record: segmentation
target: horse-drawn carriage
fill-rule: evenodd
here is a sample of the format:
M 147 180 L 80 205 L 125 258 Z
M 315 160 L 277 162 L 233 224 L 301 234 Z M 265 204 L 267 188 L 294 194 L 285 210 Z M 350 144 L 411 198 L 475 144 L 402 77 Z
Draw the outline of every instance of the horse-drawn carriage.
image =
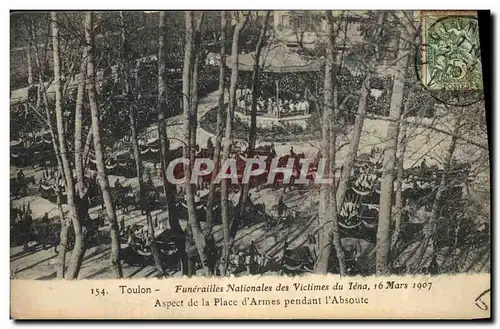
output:
M 147 264 L 154 265 L 154 257 L 152 249 L 152 236 L 148 228 L 143 225 L 136 224 L 129 228 L 126 234 L 126 240 L 122 242 L 123 249 L 122 249 L 124 261 L 132 266 L 143 266 Z M 169 229 L 155 231 L 155 247 L 159 254 L 161 261 L 172 271 L 176 271 L 180 270 L 180 256 L 178 247 L 179 243 L 183 243 L 184 239 L 184 235 Z
M 317 250 L 317 239 L 313 234 L 309 234 L 307 238 L 306 244 L 298 246 L 294 248 L 290 248 L 287 239 L 285 242 L 283 253 L 283 255 L 280 261 L 281 274 L 290 275 L 299 275 L 313 272 L 319 257 L 319 250 Z M 359 271 L 357 262 L 360 252 L 353 244 L 353 239 L 348 238 L 341 240 L 341 247 L 344 253 L 344 263 L 347 275 L 353 275 L 364 274 Z M 335 273 L 339 273 L 339 267 L 338 260 L 336 255 L 335 248 L 332 247 L 332 253 L 327 262 L 328 272 Z
M 57 220 L 52 220 L 44 219 L 33 221 L 29 206 L 26 208 L 11 208 L 11 225 L 10 229 L 11 245 L 16 246 L 23 245 L 24 250 L 28 250 L 30 242 L 35 242 L 45 250 L 53 247 L 55 253 L 58 253 L 58 248 L 60 244 L 61 223 Z M 68 243 L 67 247 L 70 251 L 74 245 L 75 237 L 73 229 L 71 225 L 68 230 Z
M 28 242 L 32 236 L 32 224 L 33 220 L 29 204 L 27 206 L 23 204 L 23 206 L 19 208 L 13 208 L 11 205 L 10 212 L 10 239 L 11 245 L 22 245 Z
M 24 181 L 20 181 L 19 179 L 15 178 L 11 178 L 10 181 L 10 196 L 16 198 L 22 197 L 27 195 L 28 193 L 28 188 L 27 183 L 26 185 Z
M 124 213 L 128 213 L 130 206 L 139 205 L 138 195 L 135 193 L 130 185 L 124 186 L 121 185 L 111 189 L 111 194 L 113 199 L 115 203 L 116 209 L 122 209 Z
M 201 222 L 206 222 L 207 218 L 206 214 L 207 212 L 207 206 L 208 194 L 207 194 L 194 201 L 195 203 L 196 219 Z M 183 196 L 176 198 L 175 206 L 176 216 L 180 219 L 188 220 L 188 204 L 186 198 Z M 220 195 L 221 194 L 217 194 L 214 199 L 212 203 L 212 216 L 213 224 L 216 225 L 220 224 L 222 220 L 220 206 L 221 206 Z
M 143 199 L 140 198 L 139 192 L 134 191 L 130 185 L 123 186 L 119 185 L 111 188 L 111 195 L 117 209 L 121 209 L 123 213 L 127 213 L 131 210 L 140 209 L 143 213 L 152 211 L 161 207 L 160 200 L 160 194 L 152 184 L 146 184 L 143 188 Z M 90 185 L 96 187 L 89 189 L 95 192 L 89 194 L 91 206 L 92 207 L 100 205 L 103 210 L 104 206 L 104 202 L 100 187 L 97 183 L 95 183 Z
M 265 272 L 270 266 L 276 265 L 276 259 L 264 253 L 259 252 L 251 243 L 250 247 L 242 251 L 234 251 L 229 255 L 227 268 L 226 275 L 250 274 L 261 274 Z
M 295 248 L 288 248 L 288 243 L 285 243 L 283 254 L 281 261 L 281 274 L 291 275 L 295 275 L 308 273 L 312 273 L 315 265 L 316 257 L 307 246 L 299 246 Z
M 46 199 L 53 203 L 57 203 L 58 192 L 60 197 L 60 202 L 63 204 L 67 203 L 67 197 L 65 189 L 65 185 L 63 181 L 59 181 L 59 186 L 56 186 L 55 180 L 40 180 L 38 190 L 42 198 Z
M 35 180 L 33 176 L 28 176 L 30 177 L 16 178 L 11 178 L 10 181 L 10 193 L 11 197 L 17 198 L 26 196 L 30 194 L 30 185 L 34 185 L 36 184 Z

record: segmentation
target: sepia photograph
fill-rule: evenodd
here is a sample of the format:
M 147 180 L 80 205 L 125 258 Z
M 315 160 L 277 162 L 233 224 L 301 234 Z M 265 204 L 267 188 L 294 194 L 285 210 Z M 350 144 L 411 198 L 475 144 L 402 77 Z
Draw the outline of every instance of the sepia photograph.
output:
M 194 289 L 188 282 L 198 277 L 220 279 L 260 277 L 264 289 L 266 277 L 288 279 L 330 274 L 359 280 L 342 285 L 348 290 L 366 289 L 362 280 L 384 276 L 404 278 L 424 277 L 428 280 L 411 284 L 427 290 L 427 282 L 448 275 L 489 275 L 491 268 L 491 175 L 484 73 L 483 37 L 477 11 L 285 10 L 137 11 L 10 11 L 10 280 L 124 280 L 117 293 L 148 294 L 147 285 L 128 285 L 127 280 L 162 278 L 172 288 L 173 293 L 219 292 L 217 286 Z M 323 290 L 317 279 L 312 287 L 309 282 L 289 284 L 293 291 Z M 224 292 L 246 291 L 239 280 L 235 287 L 223 286 Z M 385 280 L 384 289 L 402 289 L 403 285 Z M 219 299 L 215 306 L 232 306 Z M 361 298 L 353 303 L 369 303 Z

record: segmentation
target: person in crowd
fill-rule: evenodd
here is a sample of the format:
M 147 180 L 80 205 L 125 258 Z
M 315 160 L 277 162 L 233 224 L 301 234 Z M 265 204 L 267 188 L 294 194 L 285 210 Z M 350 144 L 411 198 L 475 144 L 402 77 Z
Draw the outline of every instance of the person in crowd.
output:
M 49 220 L 49 216 L 47 212 L 45 212 L 44 215 L 41 220 L 43 222 L 48 222 Z
M 209 137 L 209 139 L 207 141 L 207 148 L 209 152 L 209 153 L 213 153 L 214 149 L 214 147 L 211 137 Z
M 280 218 L 284 215 L 286 208 L 286 204 L 284 202 L 283 195 L 281 195 L 278 202 L 278 215 Z
M 25 183 L 25 177 L 23 172 L 21 168 L 17 175 L 18 183 L 19 184 L 21 193 L 25 192 L 27 189 L 27 187 Z
M 23 216 L 23 220 L 28 227 L 32 227 L 31 226 L 33 223 L 32 213 L 30 207 L 30 205 L 29 202 Z
M 421 172 L 425 172 L 424 173 L 426 172 L 428 168 L 426 164 L 426 159 L 424 158 L 421 163 Z
M 281 118 L 283 110 L 283 102 L 280 98 L 278 101 L 277 112 L 277 117 L 280 118 Z
M 161 165 L 160 164 L 160 168 L 154 168 L 154 173 L 156 174 L 156 178 L 159 179 L 163 178 L 162 177 L 161 169 Z
M 144 248 L 146 245 L 146 230 L 145 232 L 144 228 L 141 228 L 139 237 L 140 239 L 140 243 L 142 251 L 143 250 L 146 248 Z
M 14 221 L 14 223 L 20 223 L 22 222 L 22 218 L 21 213 L 18 212 L 16 215 L 16 217 Z
M 295 157 L 296 155 L 295 151 L 294 153 L 293 145 L 290 150 L 290 155 L 291 157 Z
M 17 178 L 20 183 L 25 181 L 24 180 L 25 177 L 22 169 L 20 169 L 17 175 Z
M 251 193 L 248 193 L 248 197 L 246 199 L 244 207 L 245 211 L 245 213 L 249 213 L 252 208 L 252 199 L 251 199 L 252 197 Z
M 280 118 L 280 113 L 282 109 L 282 107 L 281 109 L 282 104 L 281 100 L 277 101 L 276 101 L 274 105 L 275 115 L 274 115 L 276 118 Z
M 120 222 L 120 231 L 121 233 L 124 232 L 125 228 L 125 219 L 123 215 Z
M 303 101 L 304 114 L 307 115 L 309 114 L 309 103 L 306 99 L 305 101 Z
M 248 107 L 251 103 L 251 99 L 248 98 L 248 95 L 246 95 L 243 99 L 243 104 L 244 114 L 247 115 L 248 115 Z
M 154 184 L 152 180 L 151 174 L 148 171 L 147 173 L 147 177 L 145 187 L 146 187 L 146 191 L 154 191 L 155 189 Z
M 289 105 L 290 113 L 295 113 L 297 109 L 296 101 L 294 100 L 292 101 L 291 101 Z
M 270 153 L 272 157 L 276 157 L 277 154 L 275 150 L 275 146 L 274 143 L 271 143 L 270 148 Z
M 128 226 L 127 229 L 127 235 L 128 237 L 127 242 L 129 246 L 134 247 L 137 245 L 137 238 L 135 234 L 134 229 L 133 227 Z
M 318 256 L 318 247 L 316 237 L 312 234 L 308 234 L 307 241 L 309 251 L 311 259 L 314 261 L 316 261 Z
M 206 264 L 211 275 L 216 274 L 216 265 L 219 257 L 216 242 L 214 237 L 211 233 L 210 235 L 206 241 L 206 246 L 205 244 L 204 252 L 206 256 Z
M 238 250 L 233 245 L 230 250 L 228 260 L 227 269 L 228 267 L 228 272 L 229 274 L 234 273 L 238 271 L 240 266 L 240 256 Z
M 256 246 L 255 241 L 252 240 L 249 247 L 248 254 L 249 257 L 247 267 L 247 274 L 256 274 L 257 269 L 258 265 L 258 258 L 260 255 L 260 253 Z
M 267 112 L 269 115 L 273 115 L 273 103 L 272 98 L 268 98 L 267 105 Z
M 120 184 L 119 178 L 117 178 L 114 185 L 115 189 L 121 189 L 122 187 L 121 182 Z
M 244 89 L 244 94 L 245 98 L 249 99 L 247 98 L 251 97 L 251 89 L 247 88 Z
M 242 111 L 243 111 L 245 106 L 243 98 L 240 98 L 238 101 L 238 108 Z

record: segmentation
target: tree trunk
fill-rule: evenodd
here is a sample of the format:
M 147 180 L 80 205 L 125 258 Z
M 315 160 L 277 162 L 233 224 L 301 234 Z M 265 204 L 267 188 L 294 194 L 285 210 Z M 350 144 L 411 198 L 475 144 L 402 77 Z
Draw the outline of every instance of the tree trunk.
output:
M 160 253 L 157 248 L 155 235 L 154 231 L 154 227 L 151 214 L 148 211 L 147 216 L 147 222 L 149 229 L 148 233 L 151 235 L 150 246 L 156 266 L 158 272 L 158 276 L 161 277 L 166 277 L 168 274 L 166 270 L 162 260 L 160 256 Z
M 158 52 L 158 97 L 157 102 L 158 124 L 158 132 L 160 143 L 160 157 L 161 171 L 167 207 L 167 217 L 171 223 L 173 214 L 171 204 L 171 199 L 168 179 L 166 176 L 166 169 L 168 164 L 167 159 L 168 149 L 169 149 L 166 130 L 165 121 L 167 103 L 166 78 L 166 59 L 165 48 L 166 26 L 165 18 L 166 16 L 166 11 L 161 11 L 159 17 L 159 32 L 158 39 L 159 43 Z M 159 256 L 158 252 L 155 247 L 154 235 L 153 234 L 152 251 L 157 269 L 160 275 L 165 276 L 166 272 L 164 265 Z M 141 208 L 146 205 L 146 196 L 141 193 Z M 148 209 L 145 213 L 149 221 L 151 217 Z M 171 225 L 171 228 L 179 231 L 180 223 L 178 228 Z
M 76 173 L 78 190 L 80 198 L 84 196 L 85 192 L 84 179 L 84 168 L 82 158 L 82 114 L 83 102 L 85 90 L 85 85 L 87 60 L 87 56 L 84 48 L 82 56 L 82 61 L 80 69 L 80 75 L 78 83 L 77 96 L 75 110 L 75 141 L 74 139 L 75 147 L 75 171 Z
M 403 211 L 402 189 L 403 185 L 404 163 L 404 154 L 406 150 L 407 142 L 407 125 L 405 124 L 402 128 L 402 137 L 400 143 L 400 148 L 399 155 L 397 158 L 396 178 L 395 193 L 395 202 L 393 219 L 395 224 L 391 242 L 391 250 L 393 250 L 399 238 L 400 232 L 401 222 Z
M 333 183 L 330 188 L 329 203 L 329 211 L 331 214 L 331 234 L 333 245 L 338 263 L 339 273 L 342 277 L 347 274 L 344 251 L 341 244 L 338 220 L 339 213 L 336 199 L 337 191 L 336 168 L 336 155 L 337 133 L 339 129 L 336 122 L 339 110 L 338 107 L 338 86 L 336 82 L 338 63 L 338 61 L 334 61 L 332 68 L 333 102 L 333 115 L 330 115 L 329 125 L 330 127 L 329 131 L 330 135 L 329 140 L 330 169 L 329 171 L 333 180 Z M 338 58 L 334 51 L 334 42 L 333 37 L 330 37 L 330 47 L 334 53 L 331 59 Z M 331 22 L 331 30 L 333 36 L 333 18 L 330 11 L 328 14 L 328 18 Z
M 220 165 L 221 146 L 223 130 L 222 115 L 225 103 L 225 79 L 226 67 L 225 69 L 226 61 L 226 35 L 227 15 L 225 11 L 221 11 L 221 31 L 220 42 L 221 46 L 220 55 L 219 80 L 219 85 L 218 89 L 219 93 L 217 113 L 217 123 L 216 138 L 214 148 L 214 168 L 211 181 L 215 179 L 219 171 Z M 216 184 L 211 183 L 209 187 L 209 192 L 207 202 L 207 209 L 206 213 L 207 219 L 207 226 L 205 232 L 205 236 L 208 237 L 211 233 L 214 226 L 212 209 L 216 190 Z
M 60 189 L 59 184 L 56 184 L 55 192 L 57 193 L 56 201 L 58 208 L 60 216 L 61 231 L 59 236 L 60 240 L 59 247 L 58 259 L 57 276 L 58 279 L 64 279 L 65 275 L 66 267 L 66 257 L 68 242 L 69 224 L 64 213 L 62 206 L 61 197 L 61 193 Z M 58 172 L 61 173 L 61 171 Z
M 335 182 L 330 186 L 329 207 L 329 211 L 332 217 L 331 220 L 331 234 L 333 245 L 338 263 L 339 269 L 339 274 L 344 277 L 347 273 L 345 262 L 345 257 L 343 247 L 342 249 L 338 220 L 338 215 L 339 213 L 337 204 L 336 199 L 337 190 L 336 185 L 336 167 L 335 169 L 336 161 L 336 152 L 337 130 L 335 127 L 334 119 L 332 117 L 330 124 L 330 170 L 331 176 Z
M 338 209 L 341 210 L 343 206 L 354 162 L 356 158 L 360 140 L 367 111 L 366 108 L 366 100 L 368 95 L 371 76 L 369 72 L 362 85 L 360 93 L 360 97 L 358 105 L 358 110 L 354 125 L 348 151 L 344 159 L 341 175 L 337 190 L 336 199 Z
M 435 256 L 436 250 L 432 246 L 432 242 L 439 238 L 435 234 L 439 223 L 437 223 L 439 214 L 439 209 L 443 200 L 443 194 L 447 188 L 447 182 L 448 174 L 451 170 L 451 165 L 457 142 L 459 131 L 461 127 L 462 117 L 464 113 L 462 109 L 459 113 L 455 113 L 455 116 L 452 131 L 452 138 L 444 156 L 444 168 L 431 210 L 431 213 L 427 224 L 430 229 L 425 236 L 425 238 L 418 251 L 420 255 L 424 255 L 427 249 L 431 246 L 433 258 Z M 422 267 L 424 261 L 429 260 L 420 258 L 417 268 L 418 269 Z M 451 265 L 456 266 L 456 257 L 453 253 Z M 456 232 L 458 232 L 460 221 L 457 225 Z M 444 223 L 440 223 L 442 227 Z
M 59 29 L 56 12 L 51 12 L 52 30 L 53 57 L 54 61 L 54 78 L 55 100 L 55 107 L 60 153 L 65 180 L 66 186 L 67 202 L 69 209 L 69 215 L 73 223 L 73 227 L 75 231 L 75 243 L 70 266 L 67 273 L 67 279 L 76 279 L 84 256 L 84 240 L 83 233 L 81 229 L 79 214 L 76 208 L 74 193 L 74 179 L 68 155 L 62 111 L 62 99 L 60 61 L 59 42 Z M 63 236 L 61 236 L 61 241 L 63 240 Z M 66 248 L 63 245 L 61 249 Z M 60 235 L 63 235 L 62 230 Z
M 190 136 L 190 160 L 192 164 L 194 163 L 196 152 L 195 148 L 197 143 L 196 137 L 197 123 L 198 118 L 197 113 L 198 105 L 199 101 L 198 88 L 198 80 L 200 60 L 201 40 L 201 34 L 200 30 L 203 19 L 203 12 L 200 12 L 200 16 L 196 21 L 196 25 L 194 33 L 193 42 L 193 47 L 192 60 L 193 60 L 191 72 L 191 86 L 190 88 L 191 92 L 190 96 L 191 102 L 191 116 L 190 127 L 191 131 Z
M 172 187 L 167 178 L 166 171 L 168 164 L 168 158 L 169 144 L 167 136 L 166 125 L 167 100 L 166 69 L 166 37 L 167 33 L 166 18 L 166 11 L 160 11 L 159 28 L 159 33 L 158 40 L 159 44 L 158 51 L 158 98 L 157 102 L 158 122 L 160 145 L 160 156 L 162 177 L 167 206 L 167 214 L 171 229 L 172 229 L 182 232 L 178 219 L 174 218 Z
M 336 56 L 334 48 L 335 42 L 335 33 L 333 25 L 332 11 L 327 11 L 327 24 L 329 33 L 325 61 L 324 92 L 324 99 L 322 119 L 322 147 L 321 154 L 325 162 L 324 176 L 333 179 L 331 184 L 326 183 L 320 186 L 319 221 L 320 226 L 319 251 L 317 262 L 315 268 L 315 273 L 326 274 L 328 270 L 332 247 L 332 241 L 339 263 L 340 275 L 345 275 L 345 264 L 338 229 L 337 210 L 335 182 L 335 156 L 336 128 L 333 124 L 337 110 L 335 108 L 334 93 L 336 82 Z
M 232 44 L 232 52 L 231 54 L 233 61 L 231 68 L 231 75 L 229 95 L 229 101 L 228 112 L 226 120 L 226 133 L 223 152 L 223 163 L 229 158 L 229 154 L 234 141 L 233 127 L 234 121 L 234 115 L 236 108 L 236 91 L 238 80 L 239 68 L 239 52 L 240 34 L 249 16 L 246 16 L 243 21 L 240 17 L 239 18 L 234 29 Z M 234 215 L 229 234 L 229 249 L 233 245 L 239 224 L 240 218 L 239 211 Z M 223 203 L 226 208 L 228 212 L 228 196 L 229 188 L 228 184 L 232 184 L 225 178 L 221 183 L 222 193 L 225 200 Z
M 142 171 L 142 164 L 140 156 L 137 133 L 137 128 L 135 106 L 132 102 L 132 95 L 130 87 L 130 75 L 128 45 L 127 34 L 123 11 L 120 11 L 122 43 L 122 50 L 124 82 L 124 92 L 126 101 L 129 108 L 129 117 L 131 128 L 132 143 L 137 176 L 139 185 L 139 203 L 142 210 L 145 204 L 145 200 Z M 165 114 L 166 97 L 165 70 L 164 50 L 165 22 L 165 12 L 162 11 L 160 15 L 159 34 L 159 54 L 158 59 L 159 71 L 158 86 L 159 94 L 158 103 L 159 123 L 158 123 L 160 143 L 160 152 L 162 172 L 162 177 L 165 177 L 166 159 L 168 148 L 166 141 Z M 165 267 L 156 246 L 156 241 L 151 213 L 148 208 L 146 212 L 147 220 L 151 236 L 151 249 L 159 276 L 163 277 L 167 275 Z M 166 185 L 164 180 L 164 189 L 167 202 L 167 219 L 171 217 L 169 202 L 170 195 L 168 189 L 168 182 Z
M 85 23 L 85 35 L 87 46 L 88 65 L 87 66 L 87 89 L 91 111 L 94 146 L 96 161 L 96 165 L 99 177 L 99 181 L 102 193 L 107 216 L 110 228 L 111 246 L 111 265 L 115 271 L 116 278 L 122 278 L 123 276 L 120 260 L 120 234 L 113 201 L 108 178 L 105 172 L 105 167 L 103 149 L 100 131 L 100 125 L 99 110 L 97 100 L 97 94 L 95 84 L 94 49 L 93 12 L 87 12 Z
M 236 105 L 236 89 L 238 77 L 239 45 L 239 37 L 243 24 L 239 21 L 234 28 L 231 53 L 232 58 L 230 86 L 229 91 L 229 103 L 227 109 L 225 132 L 225 136 L 223 140 L 223 146 L 222 163 L 228 160 L 233 141 L 232 142 L 233 132 L 234 112 Z M 224 266 L 222 275 L 226 275 L 230 246 L 232 245 L 232 241 L 230 233 L 229 208 L 228 191 L 229 193 L 229 184 L 228 179 L 223 179 L 221 182 L 221 211 L 223 231 L 224 241 L 224 245 L 222 259 L 223 266 Z
M 390 107 L 390 121 L 388 126 L 384 149 L 383 167 L 380 196 L 380 205 L 376 247 L 376 271 L 377 275 L 386 275 L 390 272 L 389 268 L 390 232 L 391 212 L 392 208 L 395 161 L 396 156 L 399 131 L 399 124 L 401 115 L 404 89 L 407 73 L 407 68 L 409 60 L 410 48 L 405 41 L 411 39 L 408 37 L 403 37 L 397 54 L 398 61 L 396 62 L 394 79 Z M 402 31 L 407 31 L 403 27 Z
M 193 57 L 193 52 L 196 48 L 193 43 L 193 13 L 190 11 L 186 11 L 186 28 L 185 51 L 183 74 L 183 93 L 184 101 L 183 103 L 185 120 L 184 131 L 185 133 L 184 138 L 187 142 L 183 149 L 184 157 L 192 159 L 192 148 L 196 145 L 191 145 L 192 141 L 191 136 L 193 132 L 192 128 L 195 109 L 192 107 L 193 101 L 192 96 L 194 92 L 191 88 L 193 84 L 192 79 L 193 75 L 193 69 L 196 65 L 192 61 Z M 188 222 L 191 229 L 201 262 L 206 270 L 206 263 L 204 251 L 205 245 L 205 239 L 199 223 L 196 217 L 196 213 L 193 188 L 190 182 L 191 174 L 191 169 L 192 163 L 185 168 L 186 183 L 185 181 L 186 198 L 188 209 Z
M 33 78 L 33 70 L 31 49 L 32 45 L 31 44 L 31 39 L 28 43 L 27 52 L 27 60 L 28 78 L 28 84 L 30 87 L 32 86 L 34 81 Z
M 83 167 L 86 168 L 89 159 L 90 149 L 92 142 L 92 136 L 93 134 L 92 129 L 93 128 L 89 127 L 86 138 L 82 154 L 82 159 Z
M 37 44 L 37 40 L 35 31 L 32 20 L 31 30 L 34 47 L 35 62 L 37 67 L 38 75 L 38 87 L 37 108 L 41 106 L 42 99 L 44 101 L 44 105 L 47 121 L 47 125 L 50 131 L 56 158 L 56 162 L 59 170 L 62 171 L 62 162 L 57 142 L 57 133 L 53 127 L 51 118 L 50 113 L 43 76 L 43 70 Z
M 87 60 L 86 49 L 84 48 L 80 70 L 80 75 L 78 83 L 77 96 L 75 110 L 75 141 L 74 139 L 75 153 L 74 163 L 77 182 L 75 192 L 76 193 L 75 200 L 76 209 L 78 213 L 78 217 L 81 224 L 87 219 L 88 215 L 89 202 L 83 198 L 88 191 L 88 190 L 84 182 L 84 170 L 82 158 L 82 112 L 84 99 L 85 89 L 86 70 Z M 82 255 L 85 255 L 87 245 L 83 243 L 81 248 L 78 252 Z M 82 236 L 83 239 L 86 238 Z
M 62 164 L 55 130 L 53 126 L 48 105 L 46 93 L 44 86 L 43 71 L 41 64 L 40 56 L 38 51 L 36 35 L 33 26 L 33 22 L 31 22 L 31 30 L 34 46 L 35 63 L 37 67 L 38 75 L 37 101 L 36 105 L 37 109 L 41 107 L 42 99 L 45 100 L 44 105 L 47 126 L 48 126 L 50 133 L 58 170 L 58 174 L 62 174 Z M 62 207 L 59 185 L 56 184 L 57 201 L 56 202 L 59 210 L 61 227 L 58 259 L 57 278 L 63 279 L 65 275 L 66 254 L 67 244 L 67 235 L 69 227 L 67 220 Z
M 460 113 L 456 113 L 455 116 L 453 126 L 452 137 L 444 158 L 444 169 L 443 174 L 441 178 L 431 210 L 431 214 L 429 220 L 432 228 L 435 229 L 436 226 L 435 223 L 438 217 L 439 208 L 442 202 L 443 194 L 446 190 L 447 186 L 446 185 L 448 174 L 451 170 L 451 164 L 453 159 L 453 155 L 455 151 L 457 141 L 462 122 L 463 110 L 461 110 Z
M 396 161 L 396 173 L 395 196 L 395 201 L 393 219 L 395 225 L 391 240 L 391 245 L 390 250 L 393 251 L 399 238 L 401 227 L 401 223 L 403 212 L 403 207 L 402 190 L 403 186 L 404 164 L 404 158 L 408 142 L 408 138 L 407 133 L 408 125 L 405 121 L 406 115 L 407 114 L 408 100 L 404 105 L 404 112 L 403 119 L 400 124 L 401 134 L 398 150 L 398 155 Z
M 354 162 L 356 158 L 360 140 L 367 111 L 366 102 L 367 97 L 370 91 L 370 84 L 373 70 L 375 69 L 375 63 L 379 60 L 380 54 L 377 46 L 374 58 L 368 65 L 368 71 L 360 90 L 360 95 L 357 114 L 352 132 L 352 136 L 350 141 L 348 153 L 346 155 L 343 164 L 340 180 L 338 186 L 336 198 L 337 202 L 337 207 L 340 211 L 343 206 Z M 380 12 L 378 20 L 378 27 L 375 33 L 373 41 L 376 45 L 379 41 L 382 33 L 382 26 L 386 16 L 384 12 Z
M 314 271 L 320 274 L 326 274 L 328 270 L 329 257 L 331 252 L 331 237 L 328 228 L 329 216 L 328 212 L 329 200 L 329 186 L 326 184 L 321 184 L 319 194 L 318 218 L 319 224 L 319 231 L 320 233 L 318 241 L 318 256 Z M 328 161 L 330 157 L 329 139 L 330 131 L 328 112 L 325 105 L 323 108 L 321 131 L 322 138 L 321 147 L 321 157 L 326 161 L 321 164 L 324 165 L 323 174 L 324 178 L 330 177 L 329 172 L 329 165 Z M 325 78 L 325 89 L 324 93 L 326 99 L 327 90 L 330 90 L 329 82 Z M 330 69 L 325 67 L 325 70 Z
M 120 11 L 121 36 L 122 40 L 122 73 L 124 81 L 124 87 L 123 94 L 126 106 L 128 107 L 129 113 L 129 118 L 131 129 L 131 134 L 133 153 L 138 181 L 139 189 L 139 204 L 142 205 L 144 197 L 142 170 L 142 162 L 140 158 L 140 154 L 138 140 L 135 106 L 133 103 L 133 97 L 130 82 L 130 64 L 128 42 L 125 17 L 123 11 Z
M 166 37 L 167 33 L 166 18 L 166 11 L 160 11 L 159 26 L 159 34 L 158 38 L 159 43 L 158 54 L 158 101 L 157 105 L 158 113 L 158 125 L 160 141 L 160 152 L 162 177 L 164 188 L 164 192 L 166 197 L 167 215 L 170 227 L 174 231 L 179 233 L 179 236 L 186 236 L 181 227 L 179 220 L 175 215 L 174 208 L 174 197 L 172 184 L 167 180 L 166 171 L 168 163 L 168 156 L 169 146 L 166 125 L 166 111 L 167 101 L 166 78 Z M 185 238 L 177 241 L 177 247 L 179 251 L 182 265 L 183 275 L 187 275 L 187 256 L 185 252 Z
M 249 134 L 249 143 L 247 151 L 247 158 L 252 159 L 256 143 L 257 123 L 257 99 L 259 95 L 260 59 L 261 54 L 264 43 L 264 40 L 271 11 L 267 11 L 261 28 L 259 38 L 257 42 L 251 84 L 252 95 L 251 104 L 251 118 Z M 242 193 L 240 197 L 239 208 L 239 217 L 244 216 L 244 210 L 249 194 L 250 184 L 243 184 Z M 231 230 L 233 240 L 238 229 L 238 221 L 236 221 L 232 224 L 236 226 Z
M 192 277 L 195 273 L 195 267 L 192 256 L 193 251 L 192 240 L 192 234 L 191 229 L 189 225 L 187 225 L 185 231 L 185 244 L 184 248 L 186 253 L 187 253 L 187 260 L 185 264 L 186 266 L 183 270 L 183 275 L 187 275 L 188 277 Z

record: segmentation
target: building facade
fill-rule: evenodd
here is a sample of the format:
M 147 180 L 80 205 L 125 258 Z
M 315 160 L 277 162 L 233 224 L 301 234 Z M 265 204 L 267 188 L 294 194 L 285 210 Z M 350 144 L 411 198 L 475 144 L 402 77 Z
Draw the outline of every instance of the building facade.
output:
M 280 40 L 290 47 L 303 47 L 309 49 L 314 49 L 321 43 L 326 42 L 326 38 L 328 34 L 327 27 L 327 20 L 325 11 L 274 11 L 273 15 L 275 36 L 277 40 Z M 358 21 L 361 17 L 360 12 L 356 12 L 356 17 L 352 17 L 348 18 L 349 22 L 346 33 L 351 43 L 357 43 L 363 40 L 359 28 L 361 23 Z M 338 47 L 342 45 L 343 35 L 337 38 Z M 334 17 L 339 17 L 341 12 L 333 12 Z M 344 34 L 344 30 L 342 28 L 341 34 Z

